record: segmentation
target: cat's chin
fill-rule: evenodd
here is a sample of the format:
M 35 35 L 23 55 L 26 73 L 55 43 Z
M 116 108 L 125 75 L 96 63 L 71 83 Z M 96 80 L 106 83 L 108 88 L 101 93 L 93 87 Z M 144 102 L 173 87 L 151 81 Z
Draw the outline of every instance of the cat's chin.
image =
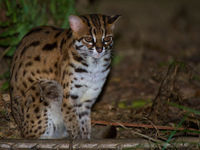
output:
M 103 55 L 99 54 L 96 54 L 92 56 L 94 59 L 98 59 L 102 58 Z

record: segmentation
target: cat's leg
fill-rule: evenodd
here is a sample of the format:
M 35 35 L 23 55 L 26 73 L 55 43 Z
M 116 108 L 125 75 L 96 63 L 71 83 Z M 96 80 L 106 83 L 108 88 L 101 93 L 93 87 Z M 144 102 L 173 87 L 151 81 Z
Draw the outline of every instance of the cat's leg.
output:
M 46 109 L 47 117 L 47 121 L 45 133 L 40 136 L 41 139 L 58 138 L 62 138 L 67 136 L 66 128 L 65 128 L 62 114 L 61 109 L 61 107 L 63 99 L 63 89 L 60 84 L 56 81 L 52 80 L 41 80 L 39 83 L 40 92 L 40 96 L 41 96 L 40 100 L 46 102 L 46 105 L 48 105 Z
M 67 132 L 68 134 L 70 139 L 77 139 L 81 138 L 80 133 L 80 127 L 78 115 L 76 107 L 73 105 L 76 105 L 72 102 L 75 101 L 75 98 L 71 96 L 67 93 L 68 94 L 64 94 L 62 108 L 61 107 L 62 114 L 64 118 L 65 128 L 66 126 Z
M 23 99 L 23 103 L 19 103 L 17 104 L 21 107 L 14 108 L 16 107 L 12 107 L 14 118 L 17 113 L 22 117 L 20 125 L 22 136 L 25 138 L 61 138 L 64 134 L 64 122 L 62 127 L 60 122 L 64 121 L 63 120 L 61 112 L 61 108 L 62 98 L 63 94 L 62 89 L 58 82 L 51 80 L 39 80 L 41 81 L 36 81 L 26 90 L 25 90 L 23 95 L 16 97 L 18 101 L 18 102 Z M 14 104 L 16 100 L 14 99 Z M 18 120 L 15 119 L 17 122 L 19 119 Z
M 91 107 L 93 103 L 96 100 L 87 100 L 83 102 L 78 104 L 76 107 L 77 109 L 79 119 L 80 129 L 81 138 L 84 139 L 90 139 L 91 135 L 91 114 L 90 116 L 91 112 Z

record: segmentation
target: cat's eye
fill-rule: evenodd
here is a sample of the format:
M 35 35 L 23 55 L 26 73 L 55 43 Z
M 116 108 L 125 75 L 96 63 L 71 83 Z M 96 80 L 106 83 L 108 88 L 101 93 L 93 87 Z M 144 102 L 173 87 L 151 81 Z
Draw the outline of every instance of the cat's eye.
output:
M 108 36 L 104 38 L 104 42 L 110 42 L 112 40 L 112 36 Z
M 84 37 L 84 40 L 89 43 L 93 41 L 93 38 L 91 37 Z

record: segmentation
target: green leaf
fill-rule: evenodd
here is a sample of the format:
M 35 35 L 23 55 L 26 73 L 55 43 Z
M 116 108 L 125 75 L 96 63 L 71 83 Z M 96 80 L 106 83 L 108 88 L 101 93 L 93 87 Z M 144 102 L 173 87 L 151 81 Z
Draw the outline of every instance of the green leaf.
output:
M 124 57 L 120 55 L 116 55 L 116 57 L 115 55 L 112 61 L 113 66 L 114 65 L 118 65 L 123 59 Z
M 200 115 L 200 111 L 194 109 L 184 106 L 177 104 L 173 102 L 169 102 L 170 105 L 180 109 L 182 109 L 188 112 L 193 113 L 197 115 Z
M 4 32 L 0 34 L 0 37 L 3 37 L 1 38 L 5 37 L 10 36 L 17 33 L 16 27 L 10 26 L 10 27 L 5 30 L 7 31 L 4 31 Z
M 16 47 L 14 46 L 10 48 L 6 54 L 6 56 L 12 57 L 13 56 L 16 49 Z
M 136 100 L 138 101 L 133 101 L 131 107 L 134 108 L 140 108 L 144 106 L 148 103 L 148 101 L 142 100 Z
M 120 102 L 119 104 L 118 102 L 118 107 L 123 109 L 127 107 L 126 106 L 124 102 Z
M 2 39 L 0 41 L 0 46 L 10 46 L 8 45 L 12 46 L 17 45 L 18 41 L 16 37 L 10 37 Z
M 0 27 L 8 27 L 10 25 L 10 21 L 6 21 L 4 22 L 0 21 Z
M 0 80 L 4 79 L 8 79 L 10 75 L 9 71 L 6 72 L 2 74 L 0 74 Z
M 4 82 L 0 89 L 3 91 L 8 90 L 9 86 L 9 82 L 7 81 L 5 82 Z

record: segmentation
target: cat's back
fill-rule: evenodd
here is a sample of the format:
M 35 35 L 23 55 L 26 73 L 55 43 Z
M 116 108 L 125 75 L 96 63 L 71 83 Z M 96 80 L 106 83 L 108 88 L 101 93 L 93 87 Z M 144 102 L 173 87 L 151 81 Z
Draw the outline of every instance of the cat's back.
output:
M 12 61 L 11 70 L 11 78 L 10 82 L 11 86 L 11 89 L 15 90 L 15 91 L 20 89 L 21 88 L 26 89 L 27 86 L 28 88 L 28 84 L 31 84 L 36 80 L 40 78 L 47 77 L 52 79 L 53 78 L 58 74 L 57 68 L 58 64 L 55 63 L 57 63 L 60 56 L 60 47 L 59 49 L 60 41 L 60 35 L 64 33 L 63 29 L 56 28 L 51 26 L 44 26 L 40 27 L 34 28 L 32 30 L 25 35 L 19 44 L 16 50 Z
M 53 52 L 54 49 L 58 48 L 59 40 L 58 36 L 64 32 L 64 30 L 63 29 L 57 28 L 50 26 L 41 26 L 43 27 L 38 27 L 34 28 L 25 35 L 17 47 L 14 57 L 13 62 L 18 61 L 21 59 L 26 59 L 26 57 L 31 55 L 32 56 L 39 53 L 41 54 L 49 51 Z M 46 54 L 48 54 L 47 52 Z

